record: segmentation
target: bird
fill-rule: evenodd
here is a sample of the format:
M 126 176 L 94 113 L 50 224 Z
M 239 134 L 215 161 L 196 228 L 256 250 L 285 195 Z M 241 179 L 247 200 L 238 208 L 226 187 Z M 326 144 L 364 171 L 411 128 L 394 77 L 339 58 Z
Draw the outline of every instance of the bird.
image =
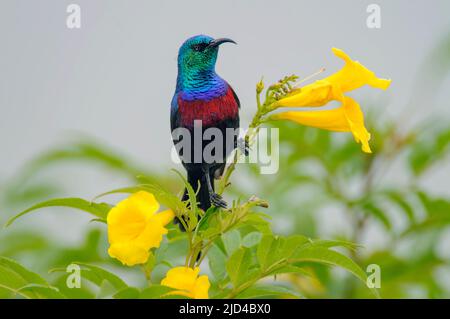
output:
M 187 173 L 187 181 L 197 193 L 198 207 L 206 212 L 211 206 L 227 208 L 227 204 L 221 196 L 215 192 L 214 179 L 220 178 L 224 171 L 226 163 L 226 159 L 237 146 L 237 134 L 227 134 L 227 129 L 239 129 L 239 119 L 240 101 L 230 84 L 217 74 L 215 69 L 219 48 L 223 43 L 231 43 L 236 44 L 236 42 L 228 38 L 215 38 L 205 35 L 197 35 L 187 39 L 179 49 L 177 61 L 178 71 L 175 91 L 171 103 L 170 120 L 173 143 L 177 145 L 180 141 L 180 137 L 173 133 L 180 128 L 188 131 L 191 135 L 190 148 L 184 149 L 177 149 L 178 154 Z M 204 141 L 203 133 L 211 127 L 222 134 L 222 151 L 217 153 L 214 162 L 204 158 L 205 143 L 213 140 Z M 194 141 L 196 132 L 201 134 L 202 138 L 200 143 Z M 188 200 L 188 194 L 185 189 L 182 200 Z M 195 152 L 201 152 L 200 159 L 195 160 Z M 183 231 L 182 226 L 178 219 L 179 226 Z

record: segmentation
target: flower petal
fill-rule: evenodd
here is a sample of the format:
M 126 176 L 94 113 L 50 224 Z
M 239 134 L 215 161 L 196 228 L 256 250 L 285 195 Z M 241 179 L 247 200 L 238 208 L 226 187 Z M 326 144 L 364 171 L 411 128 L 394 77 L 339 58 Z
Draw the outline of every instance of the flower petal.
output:
M 129 266 L 133 266 L 137 264 L 144 264 L 147 260 L 149 256 L 148 249 L 139 246 L 132 243 L 115 243 L 117 244 L 112 244 L 108 250 L 108 254 L 112 257 L 117 259 L 125 265 Z
M 308 85 L 307 85 L 296 91 L 284 98 L 276 102 L 275 103 L 275 107 L 283 106 L 288 107 L 303 107 L 307 106 L 309 107 L 322 106 L 326 104 L 330 101 L 339 98 L 341 94 L 330 82 L 324 80 L 320 80 Z
M 362 150 L 367 153 L 371 153 L 370 147 L 368 143 L 370 136 L 364 125 L 364 118 L 360 108 L 357 102 L 351 98 L 344 96 L 342 105 L 337 108 L 328 110 L 308 111 L 297 111 L 283 112 L 270 116 L 270 120 L 289 120 L 304 125 L 332 131 L 345 132 L 351 132 L 357 142 L 362 144 Z
M 170 209 L 163 211 L 158 213 L 154 215 L 155 220 L 156 219 L 164 226 L 171 222 L 174 218 L 175 216 L 174 212 Z
M 203 275 L 199 277 L 196 282 L 196 287 L 194 295 L 195 300 L 196 299 L 208 299 L 208 293 L 210 286 L 210 284 L 208 276 L 204 275 Z
M 371 71 L 357 61 L 353 61 L 345 52 L 334 47 L 331 51 L 338 57 L 344 60 L 345 64 L 339 71 L 321 80 L 316 81 L 292 92 L 285 97 L 274 103 L 274 107 L 306 107 L 322 106 L 333 100 L 343 100 L 343 93 L 354 90 L 367 84 L 373 87 L 385 90 L 389 87 L 391 80 L 379 78 Z
M 110 211 L 107 218 L 108 230 L 108 239 L 111 246 L 108 251 L 111 256 L 118 259 L 123 263 L 130 266 L 136 264 L 145 263 L 149 256 L 149 249 L 159 247 L 164 235 L 169 232 L 164 226 L 173 219 L 174 215 L 172 211 L 167 211 L 157 214 L 154 213 L 159 209 L 159 204 L 151 193 L 141 191 L 131 195 L 126 199 L 120 202 L 113 208 Z
M 153 194 L 150 193 L 145 191 L 140 191 L 131 195 L 128 199 L 131 201 L 133 201 L 136 206 L 140 209 L 149 213 L 150 215 L 155 213 L 159 210 L 160 206 L 158 202 L 156 200 Z
M 324 80 L 329 82 L 333 85 L 339 85 L 343 93 L 354 90 L 367 84 L 373 87 L 385 90 L 389 87 L 391 80 L 378 78 L 375 73 L 366 68 L 366 67 L 357 61 L 353 61 L 345 52 L 341 50 L 336 48 L 332 48 L 333 53 L 338 57 L 344 60 L 345 64 L 343 68 L 334 74 L 324 79 Z
M 368 142 L 369 142 L 371 136 L 365 127 L 364 122 L 364 116 L 362 112 L 358 103 L 353 99 L 349 97 L 345 97 L 343 106 L 344 108 L 345 117 L 346 117 L 351 131 L 357 143 L 361 143 L 362 148 L 363 152 L 372 153 Z
M 140 235 L 133 240 L 135 244 L 139 245 L 148 249 L 155 248 L 159 247 L 164 235 L 168 233 L 168 231 L 157 218 L 155 218 L 156 215 L 149 220 L 145 228 Z
M 198 299 L 199 298 L 205 299 L 208 298 L 208 292 L 210 285 L 208 277 L 205 275 L 198 277 L 200 269 L 198 267 L 194 268 L 186 267 L 176 267 L 171 269 L 167 272 L 166 277 L 161 281 L 161 285 L 167 286 L 178 290 L 169 293 L 171 294 L 180 295 Z
M 114 244 L 112 243 L 132 240 L 138 236 L 145 229 L 147 217 L 145 213 L 126 202 L 122 201 L 116 206 L 111 209 L 107 217 L 109 243 Z

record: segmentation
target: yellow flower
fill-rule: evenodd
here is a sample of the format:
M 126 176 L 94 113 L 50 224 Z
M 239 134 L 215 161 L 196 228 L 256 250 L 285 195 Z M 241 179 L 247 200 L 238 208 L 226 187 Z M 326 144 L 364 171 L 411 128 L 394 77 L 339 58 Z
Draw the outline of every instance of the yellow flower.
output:
M 367 85 L 385 90 L 389 87 L 391 80 L 379 78 L 374 73 L 358 62 L 351 59 L 346 53 L 339 49 L 333 48 L 332 50 L 335 55 L 344 60 L 345 64 L 343 68 L 334 74 L 321 80 L 316 81 L 292 92 L 285 97 L 274 103 L 274 107 L 319 107 L 324 105 L 333 100 L 341 101 L 341 105 L 338 109 L 315 111 L 295 111 L 279 113 L 271 116 L 270 119 L 277 120 L 281 119 L 290 120 L 305 125 L 333 131 L 352 132 L 356 141 L 361 143 L 363 152 L 371 153 L 371 151 L 368 143 L 370 136 L 364 125 L 364 118 L 358 103 L 352 99 L 344 95 L 345 92 L 351 91 L 363 86 Z
M 162 238 L 168 231 L 165 227 L 174 217 L 173 211 L 168 210 L 155 214 L 159 208 L 159 204 L 151 193 L 140 191 L 133 194 L 126 199 L 118 203 L 115 207 L 111 209 L 107 217 L 108 233 L 108 238 L 110 245 L 108 252 L 110 256 L 117 259 L 126 265 L 131 266 L 145 263 L 149 256 L 149 249 L 159 247 Z
M 272 115 L 270 119 L 277 120 L 290 120 L 300 124 L 328 130 L 340 132 L 352 132 L 352 133 L 357 143 L 362 143 L 362 150 L 367 153 L 372 153 L 368 143 L 370 136 L 364 125 L 364 120 L 363 115 L 357 102 L 349 97 L 344 97 L 342 105 L 336 109 L 313 111 L 307 111 L 297 112 L 293 111 L 289 112 L 284 112 Z
M 161 281 L 161 285 L 167 286 L 178 290 L 169 293 L 171 294 L 180 295 L 195 299 L 208 299 L 208 291 L 210 287 L 210 283 L 207 275 L 198 276 L 200 270 L 198 267 L 194 268 L 186 267 L 176 267 L 171 269 L 167 272 L 166 277 Z

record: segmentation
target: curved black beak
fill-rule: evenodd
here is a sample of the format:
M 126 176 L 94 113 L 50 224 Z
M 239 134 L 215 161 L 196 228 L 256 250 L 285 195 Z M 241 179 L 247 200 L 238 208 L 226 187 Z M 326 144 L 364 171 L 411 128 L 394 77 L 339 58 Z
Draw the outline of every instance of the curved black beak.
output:
M 237 44 L 234 40 L 227 38 L 219 38 L 211 41 L 208 45 L 208 47 L 216 47 L 224 43 L 230 42 L 229 43 Z

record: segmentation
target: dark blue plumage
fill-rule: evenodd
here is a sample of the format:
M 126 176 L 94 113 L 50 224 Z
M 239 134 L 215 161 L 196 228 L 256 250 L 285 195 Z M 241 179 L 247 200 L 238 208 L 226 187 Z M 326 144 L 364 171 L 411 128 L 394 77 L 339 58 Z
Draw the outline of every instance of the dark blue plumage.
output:
M 194 148 L 199 146 L 191 143 L 191 154 L 179 154 L 187 171 L 187 179 L 195 191 L 200 186 L 197 198 L 200 203 L 199 207 L 206 211 L 212 205 L 226 207 L 226 204 L 220 196 L 214 193 L 214 177 L 220 176 L 225 166 L 226 157 L 236 146 L 236 136 L 227 138 L 226 129 L 231 128 L 235 129 L 239 127 L 239 101 L 231 86 L 216 73 L 215 68 L 219 45 L 228 42 L 235 42 L 229 39 L 216 39 L 203 35 L 199 35 L 190 38 L 184 42 L 179 51 L 178 58 L 178 72 L 176 88 L 171 105 L 171 132 L 178 128 L 185 128 L 194 134 L 194 121 L 202 121 L 202 130 L 204 131 L 209 128 L 218 128 L 223 134 L 224 141 L 223 146 L 223 158 L 219 161 L 209 163 L 203 159 L 198 162 L 192 163 Z M 200 147 L 203 151 L 205 143 L 211 140 L 203 142 Z M 179 142 L 175 137 L 174 143 Z

